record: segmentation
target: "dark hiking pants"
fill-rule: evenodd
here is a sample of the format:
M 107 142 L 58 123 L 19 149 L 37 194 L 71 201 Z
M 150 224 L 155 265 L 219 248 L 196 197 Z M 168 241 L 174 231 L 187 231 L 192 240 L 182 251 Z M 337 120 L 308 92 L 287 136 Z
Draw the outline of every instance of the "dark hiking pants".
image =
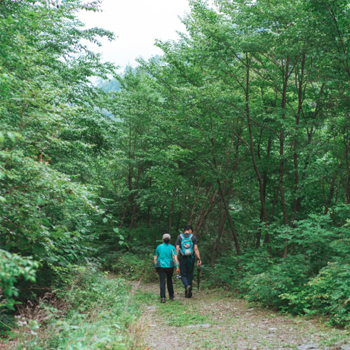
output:
M 161 299 L 166 297 L 165 279 L 167 280 L 167 287 L 169 295 L 169 297 L 174 297 L 174 291 L 173 286 L 172 277 L 174 270 L 174 268 L 161 268 L 161 267 L 156 269 L 159 275 L 160 283 L 160 295 Z
M 186 289 L 188 285 L 192 286 L 194 269 L 194 264 L 195 260 L 194 257 L 188 256 L 180 256 L 180 267 L 181 279 L 184 285 L 185 289 Z

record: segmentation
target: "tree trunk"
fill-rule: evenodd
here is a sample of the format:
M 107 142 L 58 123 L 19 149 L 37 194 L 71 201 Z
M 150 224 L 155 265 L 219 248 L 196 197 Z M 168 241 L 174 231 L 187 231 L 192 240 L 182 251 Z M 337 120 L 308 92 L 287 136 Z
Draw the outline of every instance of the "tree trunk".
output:
M 346 204 L 350 204 L 350 169 L 348 155 L 348 146 L 346 149 L 346 159 L 347 177 L 347 186 L 345 187 L 346 197 Z
M 192 207 L 192 210 L 191 210 L 188 222 L 189 225 L 192 225 L 193 218 L 195 209 L 196 209 L 197 204 L 199 200 L 200 194 L 200 189 L 202 182 L 203 179 L 203 175 L 202 175 L 197 188 L 196 195 L 197 195 L 195 201 L 195 202 Z
M 209 214 L 212 210 L 214 207 L 216 203 L 216 198 L 218 191 L 217 189 L 212 196 L 209 202 L 210 203 L 208 208 L 207 209 L 203 208 L 200 212 L 200 214 L 197 218 L 195 228 L 195 233 L 198 237 L 201 229 L 204 225 Z
M 338 166 L 336 171 L 332 178 L 331 183 L 329 194 L 327 201 L 325 204 L 324 216 L 325 215 L 328 213 L 329 207 L 331 203 L 331 200 L 333 196 L 335 181 L 338 170 L 343 166 L 344 161 L 345 159 L 347 163 L 348 161 L 348 151 L 350 147 L 350 142 L 346 145 L 345 152 L 345 153 L 339 165 Z
M 179 231 L 181 220 L 182 216 L 182 212 L 183 211 L 179 212 L 178 223 L 177 224 L 176 233 L 180 232 Z
M 147 226 L 148 230 L 150 228 L 151 214 L 151 207 L 152 206 L 148 205 L 147 215 L 148 215 L 147 222 Z
M 248 124 L 249 135 L 250 143 L 250 149 L 254 170 L 255 171 L 259 184 L 259 191 L 261 207 L 262 215 L 264 221 L 267 222 L 267 214 L 265 205 L 264 190 L 263 181 L 260 173 L 258 169 L 255 155 L 254 150 L 254 143 L 252 130 L 251 123 L 249 105 L 249 87 L 250 71 L 248 55 L 246 52 L 246 65 L 247 69 L 246 82 L 246 113 Z
M 279 186 L 283 219 L 284 225 L 288 225 L 287 209 L 285 201 L 284 190 L 284 182 L 283 184 L 284 178 L 284 130 L 282 126 L 280 133 L 280 155 L 279 178 Z M 283 88 L 282 99 L 282 110 L 286 109 L 287 87 L 288 78 L 289 64 L 289 57 L 287 57 L 285 68 L 285 72 Z M 283 258 L 287 257 L 288 251 L 288 241 L 289 240 L 285 239 L 285 245 L 283 251 L 283 255 L 282 253 Z M 283 111 L 282 115 L 282 119 L 285 120 L 285 114 Z
M 158 221 L 159 225 L 163 219 L 164 210 L 164 206 L 162 206 L 160 215 Z
M 296 122 L 296 135 L 294 141 L 293 148 L 294 152 L 293 156 L 295 175 L 295 197 L 293 207 L 294 218 L 299 209 L 301 199 L 298 194 L 299 186 L 299 178 L 298 155 L 298 132 L 299 128 L 300 116 L 302 109 L 303 97 L 302 92 L 303 94 L 303 80 L 304 72 L 305 58 L 305 54 L 303 53 L 301 64 L 301 77 L 298 83 L 298 107 L 296 117 L 295 116 Z
M 148 205 L 148 214 L 147 212 L 148 216 L 147 223 L 147 228 L 150 228 L 151 216 L 151 207 L 152 206 Z M 149 188 L 151 191 L 152 183 L 152 179 L 150 176 L 149 183 Z
M 230 217 L 228 202 L 226 202 L 225 196 L 223 191 L 221 182 L 218 178 L 217 182 L 218 182 L 220 194 L 223 202 L 227 218 L 228 218 L 232 233 L 237 255 L 241 255 L 240 247 L 237 233 L 232 220 L 231 215 Z
M 171 234 L 171 227 L 172 221 L 172 217 L 174 206 L 175 197 L 176 193 L 176 189 L 175 187 L 173 191 L 172 202 L 169 216 L 168 229 L 168 233 Z
M 136 201 L 136 193 L 135 193 L 132 195 L 134 203 L 133 206 L 132 216 L 130 225 L 129 230 L 130 232 L 132 229 L 134 224 L 136 211 L 137 202 Z M 136 181 L 135 188 L 134 190 L 137 190 L 142 168 L 142 165 L 140 165 L 138 171 L 138 173 Z
M 219 256 L 220 258 L 220 241 L 222 234 L 224 230 L 226 218 L 226 214 L 223 210 L 223 207 L 222 202 L 221 200 L 219 207 L 219 222 L 218 235 L 214 245 L 213 251 L 214 249 L 215 254 L 212 254 L 212 265 L 214 265 L 215 261 Z

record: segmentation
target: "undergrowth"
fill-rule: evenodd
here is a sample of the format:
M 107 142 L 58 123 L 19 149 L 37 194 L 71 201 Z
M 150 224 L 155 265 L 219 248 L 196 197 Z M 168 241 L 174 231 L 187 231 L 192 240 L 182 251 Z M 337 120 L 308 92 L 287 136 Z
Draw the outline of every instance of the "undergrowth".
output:
M 158 279 L 158 275 L 154 273 L 154 268 L 152 263 L 155 249 L 152 247 L 138 245 L 136 244 L 128 250 L 124 249 L 120 250 L 115 250 L 113 245 L 109 244 L 106 244 L 100 247 L 101 262 L 103 263 L 103 268 L 114 273 L 119 276 L 128 280 L 140 280 L 141 278 L 145 282 L 156 282 Z
M 132 281 L 141 279 L 145 282 L 156 282 L 158 279 L 158 274 L 155 273 L 154 268 L 152 263 L 153 259 L 153 255 L 143 255 L 137 254 L 130 252 L 116 252 L 108 254 L 106 263 L 104 267 L 119 276 L 128 280 L 132 280 Z
M 229 286 L 245 299 L 252 302 L 258 302 L 262 305 L 276 308 L 288 313 L 303 315 L 321 315 L 326 317 L 330 326 L 350 328 L 350 264 L 348 252 L 350 248 L 350 223 L 348 218 L 344 225 L 334 228 L 330 217 L 322 215 L 310 215 L 308 219 L 293 223 L 295 228 L 289 228 L 288 234 L 277 227 L 269 227 L 269 233 L 281 238 L 281 243 L 286 237 L 289 241 L 289 252 L 287 258 L 282 258 L 280 253 L 283 248 L 283 244 L 272 249 L 272 254 L 268 253 L 266 247 L 261 247 L 253 251 L 246 251 L 240 256 L 230 254 L 222 255 L 213 268 L 209 268 L 205 271 L 212 286 Z M 338 210 L 346 218 L 350 208 L 346 207 Z
M 114 349 L 118 350 L 131 349 L 137 349 L 142 341 L 141 328 L 134 325 L 139 316 L 139 307 L 143 297 L 133 298 L 137 285 L 134 289 L 121 278 L 110 278 L 107 273 L 103 274 L 93 268 L 87 267 L 72 282 L 69 286 L 55 292 L 55 297 L 42 299 L 39 306 L 23 309 L 17 321 L 18 327 L 11 332 L 10 348 L 17 349 L 37 350 L 46 349 L 69 349 L 73 350 L 84 349 Z

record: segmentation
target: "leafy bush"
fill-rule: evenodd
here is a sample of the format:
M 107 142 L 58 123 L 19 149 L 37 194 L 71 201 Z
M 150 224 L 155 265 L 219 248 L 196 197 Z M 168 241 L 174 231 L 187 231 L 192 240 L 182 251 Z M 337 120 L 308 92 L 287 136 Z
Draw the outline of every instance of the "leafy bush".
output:
M 27 281 L 35 281 L 35 271 L 39 264 L 29 258 L 23 258 L 18 255 L 1 250 L 0 251 L 0 334 L 2 334 L 8 330 L 14 324 L 13 312 L 15 309 L 15 305 L 19 303 L 16 299 L 18 297 L 19 293 L 18 289 L 15 284 L 20 279 Z
M 216 285 L 223 283 L 231 286 L 234 288 L 241 289 L 242 285 L 242 279 L 246 279 L 251 276 L 265 272 L 271 264 L 277 261 L 269 255 L 265 249 L 259 249 L 255 251 L 248 251 L 240 256 L 234 255 L 224 255 L 218 259 L 214 267 L 204 269 L 209 272 L 208 275 L 211 284 Z
M 284 259 L 270 256 L 267 252 L 261 249 L 254 251 L 246 252 L 239 257 L 235 255 L 220 257 L 211 274 L 211 282 L 216 284 L 221 283 L 229 284 L 240 292 L 241 296 L 250 301 L 258 301 L 264 305 L 277 307 L 285 311 L 300 314 L 320 314 L 328 316 L 332 325 L 347 326 L 350 322 L 350 298 L 350 262 L 348 254 L 350 247 L 350 237 L 349 222 L 347 218 L 349 207 L 343 205 L 333 208 L 333 219 L 328 215 L 310 215 L 307 219 L 294 222 L 292 227 L 285 227 L 271 226 L 271 234 L 275 236 L 275 242 L 282 242 L 287 238 L 289 242 L 289 255 Z M 272 246 L 272 251 L 281 251 L 283 246 L 277 244 Z M 334 217 L 342 224 L 334 227 Z
M 350 264 L 346 263 L 337 262 L 335 263 L 330 263 L 320 271 L 320 273 L 309 281 L 301 291 L 282 294 L 281 298 L 288 300 L 288 310 L 300 314 L 304 313 L 309 314 L 322 314 L 330 317 L 330 324 L 341 326 L 349 325 L 350 319 Z
M 156 249 L 152 246 L 147 244 L 143 238 L 137 236 L 145 233 L 145 228 L 143 227 L 131 232 L 128 230 L 115 228 L 108 233 L 101 235 L 103 238 L 103 244 L 99 245 L 97 256 L 102 265 L 103 268 L 129 280 L 138 280 L 142 279 L 145 282 L 155 281 L 158 275 L 154 271 L 153 256 Z M 132 235 L 133 239 L 126 239 L 128 235 Z
M 23 258 L 15 254 L 11 254 L 8 252 L 0 250 L 0 291 L 2 292 L 0 295 L 0 308 L 7 308 L 14 311 L 14 306 L 16 302 L 14 298 L 18 296 L 18 291 L 15 285 L 16 281 L 20 278 L 30 281 L 35 282 L 35 271 L 39 264 L 29 258 Z
M 301 255 L 297 256 L 291 256 L 277 264 L 272 265 L 271 267 L 264 272 L 244 279 L 239 289 L 244 293 L 244 298 L 251 301 L 257 301 L 261 302 L 265 305 L 282 307 L 287 304 L 285 300 L 281 298 L 281 294 L 292 291 L 299 291 L 308 280 L 308 278 L 310 271 L 310 263 L 304 256 Z
M 123 277 L 129 280 L 139 280 L 141 279 L 145 282 L 150 282 L 158 280 L 158 275 L 154 272 L 153 255 L 151 254 L 137 254 L 130 252 L 120 251 L 118 252 L 111 252 L 107 254 L 103 259 L 105 268 L 113 272 L 119 276 Z

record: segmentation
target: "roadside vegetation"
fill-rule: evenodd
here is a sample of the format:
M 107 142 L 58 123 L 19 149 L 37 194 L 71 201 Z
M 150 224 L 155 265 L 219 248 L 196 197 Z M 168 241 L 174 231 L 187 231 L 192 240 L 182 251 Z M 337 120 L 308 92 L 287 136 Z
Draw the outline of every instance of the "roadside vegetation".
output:
M 130 347 L 141 302 L 129 296 L 135 283 L 156 281 L 157 277 L 152 268 L 152 255 L 163 233 L 170 232 L 173 241 L 186 223 L 193 225 L 203 260 L 203 279 L 210 288 L 223 287 L 250 301 L 288 313 L 324 317 L 330 325 L 346 329 L 350 323 L 350 158 L 350 88 L 350 5 L 348 0 L 296 0 L 218 1 L 211 5 L 199 0 L 190 0 L 191 12 L 182 19 L 188 31 L 176 42 L 155 42 L 164 54 L 148 60 L 139 59 L 139 66 L 118 75 L 113 64 L 101 63 L 100 56 L 89 50 L 86 41 L 97 43 L 103 37 L 113 40 L 114 34 L 100 28 L 86 29 L 78 18 L 79 11 L 99 11 L 99 1 L 0 0 L 0 333 L 6 343 L 28 349 L 57 348 L 68 349 Z M 117 277 L 109 280 L 101 271 L 109 271 Z M 92 78 L 99 78 L 99 86 L 92 84 Z
M 109 349 L 132 349 L 137 345 L 138 337 L 137 331 L 132 328 L 140 314 L 138 300 L 134 296 L 135 292 L 126 281 L 118 278 L 110 278 L 95 270 L 92 265 L 85 268 L 81 268 L 67 281 L 64 287 L 45 294 L 36 305 L 27 303 L 19 308 L 19 315 L 15 316 L 19 327 L 12 330 L 9 334 L 12 339 L 9 343 L 10 349 Z

